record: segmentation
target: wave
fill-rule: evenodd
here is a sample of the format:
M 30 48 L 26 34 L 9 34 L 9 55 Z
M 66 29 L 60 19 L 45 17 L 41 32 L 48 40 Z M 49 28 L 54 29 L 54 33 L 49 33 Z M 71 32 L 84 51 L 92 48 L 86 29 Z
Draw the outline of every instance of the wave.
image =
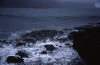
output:
M 78 16 L 73 15 L 75 16 L 64 16 L 60 15 L 62 16 L 58 15 L 45 15 L 47 16 L 40 15 L 42 16 L 38 15 L 37 16 L 30 14 L 21 14 L 23 15 L 19 14 L 0 14 L 0 16 L 15 17 L 30 17 L 34 18 L 45 17 L 53 17 L 58 19 L 62 19 L 60 18 L 64 19 L 73 18 L 71 19 L 76 18 L 87 18 L 91 19 L 96 18 L 100 19 L 100 16 L 98 15 L 92 15 L 80 16 L 82 15 Z
M 72 18 L 77 19 L 81 19 L 79 18 L 83 19 L 81 18 L 86 19 L 96 19 L 94 18 L 100 19 L 100 16 L 96 16 L 92 15 L 90 16 L 59 16 L 55 18 L 60 19 L 60 18 L 65 19 L 74 19 Z
M 27 17 L 24 15 L 14 15 L 4 14 L 0 14 L 0 16 L 4 16 L 11 17 Z
M 1 50 L 0 53 L 0 64 L 5 65 L 12 65 L 10 64 L 16 65 L 17 62 L 20 65 L 41 65 L 39 64 L 44 65 L 49 65 L 47 64 L 54 65 L 77 65 L 78 63 L 82 63 L 82 65 L 83 65 L 82 61 L 79 55 L 78 54 L 72 47 L 73 44 L 71 40 L 69 40 L 67 35 L 64 34 L 64 31 L 50 30 L 41 30 L 37 31 L 34 31 L 28 32 L 24 34 L 20 35 L 21 36 L 17 38 L 13 41 L 11 40 L 5 41 L 7 40 L 3 41 L 0 41 L 0 47 L 1 45 L 0 50 Z M 15 60 L 10 60 L 10 59 L 14 59 Z M 15 35 L 14 35 L 15 37 L 17 36 Z

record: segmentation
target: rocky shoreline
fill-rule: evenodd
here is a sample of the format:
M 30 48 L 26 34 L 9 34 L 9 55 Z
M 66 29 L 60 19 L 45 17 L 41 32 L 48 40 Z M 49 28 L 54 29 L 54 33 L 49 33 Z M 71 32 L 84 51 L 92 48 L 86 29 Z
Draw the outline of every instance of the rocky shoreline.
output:
M 4 62 L 4 64 L 6 60 L 7 65 L 8 64 L 12 64 L 13 62 L 13 64 L 28 65 L 26 64 L 27 62 L 31 63 L 29 62 L 34 61 L 30 64 L 36 65 L 39 63 L 35 63 L 36 61 L 41 63 L 38 64 L 45 65 L 56 65 L 54 64 L 58 65 L 57 64 L 61 65 L 70 64 L 76 65 L 81 63 L 83 65 L 80 61 L 81 61 L 81 59 L 78 55 L 77 53 L 72 47 L 73 44 L 71 42 L 68 38 L 67 36 L 63 35 L 64 33 L 63 31 L 49 30 L 40 30 L 38 31 L 34 31 L 21 35 L 20 38 L 13 40 L 15 41 L 5 40 L 1 40 L 0 43 L 2 43 L 1 45 L 1 49 L 5 49 L 5 46 L 9 47 L 9 51 L 8 49 L 4 51 L 8 51 L 6 52 L 9 53 L 10 53 L 10 55 L 8 54 L 4 57 L 6 58 Z M 8 46 L 10 46 L 11 44 L 11 47 L 14 49 L 12 49 Z M 5 52 L 3 51 L 2 50 L 1 53 L 3 52 L 4 55 Z
M 74 46 L 73 44 L 74 49 L 76 49 L 81 57 L 82 57 L 87 64 L 88 65 L 100 65 L 100 60 L 99 62 L 100 58 L 100 25 L 99 24 L 97 25 L 88 25 L 80 27 L 76 27 L 75 29 L 79 31 L 73 32 L 71 32 L 69 36 L 69 37 L 73 42 Z
M 64 62 L 63 64 L 64 65 L 64 63 L 69 65 L 100 65 L 100 61 L 99 63 L 100 57 L 100 28 L 99 24 L 94 24 L 96 25 L 87 25 L 80 27 L 75 27 L 73 32 L 69 33 L 69 35 L 67 36 L 63 36 L 64 32 L 64 30 L 69 31 L 65 29 L 61 31 L 51 30 L 46 30 L 34 31 L 21 35 L 19 39 L 15 39 L 15 41 L 13 43 L 14 48 L 15 52 L 14 51 L 13 55 L 9 55 L 7 56 L 5 61 L 9 64 L 12 63 L 17 64 L 15 63 L 22 65 L 23 65 L 25 59 L 35 59 L 31 57 L 34 56 L 32 57 L 38 56 L 40 59 L 38 61 L 40 62 L 39 64 L 43 64 L 42 63 L 46 65 L 55 65 L 55 63 L 55 61 L 57 65 L 57 63 L 61 63 L 58 65 L 62 65 L 62 61 Z M 8 40 L 1 40 L 0 43 L 0 48 L 3 49 L 5 45 L 9 46 L 12 45 L 12 41 Z M 60 54 L 61 54 L 62 54 L 60 58 L 59 59 L 59 55 L 57 59 L 56 58 L 53 58 L 54 57 Z M 41 62 L 40 63 L 41 57 L 42 58 L 43 58 L 42 60 L 49 62 L 47 63 L 41 61 Z M 51 58 L 45 57 L 44 59 L 44 56 L 49 56 L 49 54 Z M 80 56 L 83 59 L 83 61 L 81 61 Z M 36 51 L 34 51 L 32 49 L 38 50 Z M 31 50 L 32 51 L 28 50 L 26 49 L 31 49 Z M 71 60 L 69 61 L 64 61 L 66 60 Z M 70 53 L 68 56 L 67 53 Z M 77 55 L 76 50 L 78 53 L 78 54 Z M 36 64 L 32 64 L 34 65 L 38 64 L 37 63 Z M 32 62 L 35 63 L 36 61 Z M 79 54 L 80 58 L 78 55 Z M 48 40 L 49 38 L 49 42 Z M 11 53 L 10 51 L 9 53 Z M 55 56 L 53 56 L 54 54 Z M 56 59 L 56 61 L 54 60 Z M 25 65 L 27 65 L 26 63 Z M 69 56 L 71 57 L 68 57 Z M 46 59 L 48 60 L 45 60 Z M 83 63 L 84 62 L 86 63 Z

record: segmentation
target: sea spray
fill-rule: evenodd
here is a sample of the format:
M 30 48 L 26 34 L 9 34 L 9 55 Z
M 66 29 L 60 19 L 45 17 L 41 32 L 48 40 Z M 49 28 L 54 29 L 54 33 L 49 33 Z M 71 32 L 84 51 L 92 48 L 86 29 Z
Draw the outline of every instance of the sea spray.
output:
M 15 39 L 12 43 L 11 41 L 11 44 L 8 45 L 4 44 L 4 46 L 0 48 L 1 49 L 0 54 L 1 52 L 0 57 L 1 57 L 0 61 L 1 59 L 0 63 L 3 65 L 3 64 L 8 65 L 12 64 L 16 65 L 16 62 L 19 65 L 24 65 L 22 64 L 29 65 L 27 64 L 34 65 L 40 65 L 38 64 L 45 65 L 49 65 L 47 64 L 54 65 L 76 65 L 83 62 L 82 61 L 82 60 L 76 51 L 77 50 L 74 50 L 72 46 L 73 46 L 73 44 L 71 40 L 68 40 L 68 35 L 66 35 L 63 33 L 61 32 L 63 31 L 49 30 L 42 30 L 38 31 L 33 31 L 23 34 L 22 34 L 17 37 L 16 36 L 19 34 L 14 34 L 14 37 L 16 37 L 16 38 L 12 38 Z M 21 57 L 24 61 L 25 62 L 19 62 L 19 63 L 15 61 L 10 61 L 9 60 L 9 58 L 7 57 L 10 57 L 11 55 L 14 59 L 15 58 Z M 20 42 L 21 45 L 22 43 L 25 45 L 17 46 L 15 45 L 19 43 L 16 42 Z M 22 56 L 26 54 L 28 56 L 24 58 L 24 56 Z M 32 39 L 27 41 L 26 38 L 27 38 L 31 39 L 30 38 Z M 32 42 L 35 38 L 35 42 L 34 43 Z M 9 61 L 10 63 L 11 64 L 7 63 L 8 61 Z M 21 51 L 21 53 L 17 53 L 20 51 Z M 44 51 L 47 53 L 42 53 Z M 46 47 L 44 46 L 48 46 L 48 48 Z M 24 52 L 22 51 L 27 52 L 25 53 L 23 53 Z M 22 52 L 23 54 L 21 55 L 20 55 Z M 65 39 L 64 41 L 62 40 Z M 53 50 L 48 50 L 51 49 Z

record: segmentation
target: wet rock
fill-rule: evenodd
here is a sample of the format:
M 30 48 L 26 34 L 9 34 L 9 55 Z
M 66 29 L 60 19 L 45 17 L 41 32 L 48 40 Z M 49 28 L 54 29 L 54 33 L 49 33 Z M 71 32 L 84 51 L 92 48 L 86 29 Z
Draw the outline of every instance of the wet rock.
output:
M 2 48 L 1 44 L 0 47 L 1 48 Z
M 48 39 L 46 38 L 54 39 L 54 37 L 58 35 L 58 36 L 63 34 L 63 31 L 50 30 L 43 30 L 39 31 L 34 31 L 23 35 L 20 37 L 24 40 L 28 39 L 32 39 L 28 41 L 34 41 Z
M 55 47 L 52 45 L 45 45 L 43 46 L 47 49 L 45 50 L 51 51 L 55 50 Z
M 1 43 L 6 43 L 6 40 L 0 40 Z
M 17 43 L 16 44 L 17 47 L 21 46 L 25 46 L 27 44 L 24 42 L 20 42 L 20 41 Z
M 20 58 L 21 57 L 10 56 L 8 58 L 7 56 L 6 62 L 9 63 L 20 63 L 24 62 L 24 59 Z
M 60 46 L 58 47 L 63 47 L 61 46 Z
M 61 39 L 57 39 L 57 41 L 62 42 L 60 43 L 65 42 L 69 40 L 66 38 L 59 38 Z
M 17 51 L 19 52 L 15 54 L 23 58 L 26 57 L 24 58 L 28 58 L 29 54 L 25 51 Z
M 27 38 L 22 41 L 33 43 L 37 42 L 36 41 L 36 40 L 28 38 Z
M 80 30 L 77 32 L 72 32 L 69 37 L 72 41 L 73 40 L 74 45 L 73 46 L 78 52 L 79 54 L 85 61 L 88 65 L 100 65 L 100 60 L 99 62 L 100 58 L 100 26 L 98 27 L 93 27 L 95 26 L 89 27 L 91 26 L 87 27 L 89 26 L 85 27 L 81 28 L 83 27 L 79 28 L 76 28 Z
M 47 54 L 47 51 L 43 51 L 39 54 Z
M 86 29 L 89 29 L 93 27 L 93 25 L 85 25 L 82 27 L 75 27 L 76 30 L 82 30 L 80 31 L 84 30 L 83 31 Z
M 6 40 L 0 40 L 1 43 L 6 43 L 7 44 L 11 42 L 7 40 Z

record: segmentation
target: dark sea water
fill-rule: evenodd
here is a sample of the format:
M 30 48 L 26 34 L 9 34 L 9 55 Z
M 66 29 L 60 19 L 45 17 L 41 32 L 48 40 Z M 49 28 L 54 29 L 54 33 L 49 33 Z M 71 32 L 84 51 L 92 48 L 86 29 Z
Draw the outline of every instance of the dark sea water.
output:
M 32 31 L 38 30 L 56 30 L 60 31 L 64 29 L 73 29 L 73 27 L 75 27 L 89 24 L 96 23 L 100 22 L 100 9 L 95 8 L 93 9 L 88 9 L 90 8 L 85 9 L 73 8 L 74 9 L 68 8 L 51 8 L 43 9 L 25 8 L 0 8 L 0 37 L 1 41 L 3 39 L 12 40 L 17 38 L 17 39 L 23 34 L 28 33 Z M 54 63 L 50 65 L 77 65 L 71 62 L 73 62 L 73 58 L 76 61 L 75 59 L 78 58 L 77 61 L 77 62 L 82 60 L 81 59 L 77 52 L 71 47 L 64 47 L 66 46 L 57 41 L 52 41 L 48 39 L 47 38 L 46 42 L 39 41 L 35 43 L 38 43 L 32 47 L 22 47 L 14 48 L 12 44 L 7 46 L 5 44 L 3 48 L 0 48 L 0 65 L 15 65 L 13 64 L 7 64 L 5 61 L 5 59 L 9 56 L 14 56 L 15 53 L 19 50 L 25 50 L 31 54 L 30 57 L 31 58 L 24 58 L 25 62 L 26 65 L 39 65 L 36 61 L 39 61 L 41 59 L 43 63 L 41 65 L 49 65 L 46 63 Z M 59 48 L 57 47 L 59 49 L 54 51 L 54 54 L 50 54 L 50 53 L 46 55 L 40 55 L 37 53 L 45 49 L 43 48 L 42 47 L 46 44 L 51 44 L 55 46 L 56 48 L 56 44 L 59 45 L 60 45 L 64 48 Z M 72 31 L 74 30 L 72 30 L 64 33 L 66 34 L 60 37 L 67 37 L 68 33 Z M 73 44 L 70 40 L 63 44 L 69 43 L 67 44 L 72 45 L 74 45 Z M 59 62 L 58 63 L 56 59 L 58 59 Z M 15 43 L 15 42 L 16 41 L 12 42 Z M 30 64 L 27 63 L 30 62 Z M 23 65 L 22 63 L 21 65 Z M 49 60 L 50 59 L 52 60 Z
M 27 30 L 30 30 L 35 29 L 33 30 L 42 29 L 58 29 L 60 30 L 66 28 L 73 28 L 71 27 L 76 26 L 83 25 L 89 23 L 95 23 L 100 21 L 100 9 L 72 9 L 54 8 L 42 9 L 26 8 L 0 8 L 0 39 L 4 39 L 8 37 L 10 33 L 15 32 Z

